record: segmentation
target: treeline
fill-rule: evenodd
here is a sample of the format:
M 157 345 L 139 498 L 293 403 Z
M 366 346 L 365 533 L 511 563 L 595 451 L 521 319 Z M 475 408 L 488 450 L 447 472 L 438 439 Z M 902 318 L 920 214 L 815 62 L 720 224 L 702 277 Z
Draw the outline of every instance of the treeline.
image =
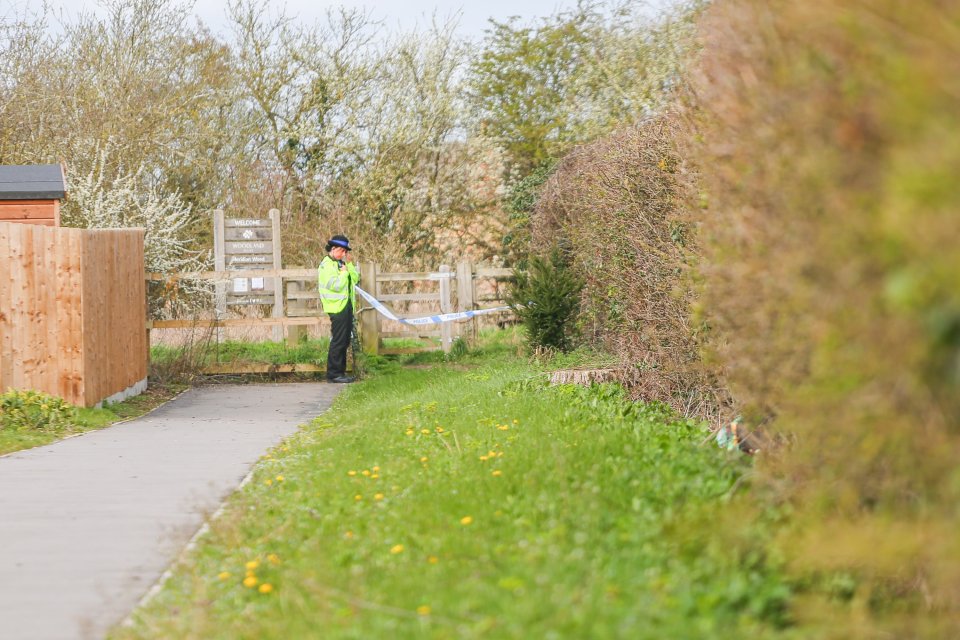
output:
M 578 329 L 580 338 L 623 353 L 625 376 L 637 395 L 726 422 L 741 414 L 739 434 L 760 448 L 753 487 L 719 508 L 704 553 L 718 546 L 734 563 L 774 565 L 790 573 L 793 592 L 769 624 L 800 628 L 805 638 L 945 638 L 960 635 L 960 307 L 960 198 L 954 177 L 960 166 L 960 14 L 955 3 L 921 2 L 816 0 L 811 2 L 717 0 L 697 22 L 700 47 L 664 116 L 631 125 L 567 154 L 530 199 L 535 247 L 559 246 L 585 283 Z
M 72 187 L 65 220 L 78 226 L 139 225 L 148 227 L 148 244 L 193 249 L 193 264 L 209 245 L 210 209 L 223 208 L 240 215 L 258 214 L 275 207 L 283 210 L 286 263 L 315 263 L 330 232 L 347 232 L 367 257 L 391 265 L 455 258 L 470 249 L 476 258 L 514 261 L 526 247 L 517 243 L 505 248 L 502 239 L 509 224 L 501 202 L 511 186 L 546 160 L 577 144 L 659 109 L 677 73 L 684 34 L 690 30 L 690 12 L 685 7 L 653 23 L 632 3 L 581 2 L 575 9 L 527 23 L 517 20 L 493 24 L 479 43 L 459 38 L 453 22 L 436 21 L 409 33 L 389 34 L 372 14 L 341 8 L 315 24 L 304 24 L 259 0 L 237 0 L 229 5 L 230 36 L 216 36 L 176 0 L 116 0 L 105 3 L 103 18 L 88 14 L 54 32 L 45 16 L 0 14 L 0 163 L 66 162 Z M 189 250 L 151 257 L 154 270 L 175 270 L 192 264 Z

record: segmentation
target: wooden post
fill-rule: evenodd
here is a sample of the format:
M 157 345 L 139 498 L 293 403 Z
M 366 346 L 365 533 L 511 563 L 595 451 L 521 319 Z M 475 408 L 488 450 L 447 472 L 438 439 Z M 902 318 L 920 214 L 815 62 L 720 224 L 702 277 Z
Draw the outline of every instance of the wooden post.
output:
M 286 327 L 287 335 L 287 345 L 292 348 L 297 346 L 306 329 L 303 325 L 290 325 Z M 300 281 L 291 280 L 287 284 L 288 294 L 299 294 L 302 290 Z M 295 308 L 301 307 L 301 300 L 287 300 L 287 306 L 288 310 Z
M 458 310 L 463 311 L 473 310 L 475 307 L 472 263 L 468 260 L 463 260 L 458 263 L 457 268 Z M 458 333 L 462 338 L 464 333 L 467 333 L 467 339 L 470 344 L 475 344 L 477 337 L 477 321 L 475 317 L 468 323 L 460 323 L 458 326 Z
M 225 254 L 225 229 L 224 214 L 223 210 L 216 210 L 213 212 L 214 218 L 213 222 L 214 230 L 214 253 L 215 261 L 214 270 L 219 272 L 226 271 Z M 216 314 L 218 319 L 225 315 L 226 311 L 226 283 L 218 280 L 215 284 L 215 304 Z
M 280 213 L 279 209 L 270 209 L 269 214 L 272 224 L 273 269 L 283 269 L 281 261 L 281 246 Z M 274 280 L 274 300 L 272 314 L 272 318 L 280 318 L 284 317 L 284 304 L 283 281 L 282 277 L 277 276 Z M 280 342 L 283 338 L 283 327 L 278 325 L 273 327 L 272 332 L 272 337 L 275 342 Z
M 380 320 L 379 313 L 363 299 L 358 297 L 358 309 L 361 347 L 364 353 L 375 355 L 379 354 L 380 340 Z M 375 297 L 379 295 L 377 280 L 378 266 L 372 262 L 361 262 L 359 265 L 361 278 L 360 285 Z
M 214 210 L 214 254 L 215 260 L 214 271 L 221 272 L 226 270 L 225 245 L 225 218 L 223 210 Z M 215 283 L 215 318 L 220 319 L 226 315 L 227 283 L 218 279 Z M 219 326 L 216 330 L 216 337 L 217 353 L 219 353 L 219 346 L 223 339 L 223 331 Z
M 442 315 L 452 311 L 451 292 L 452 288 L 448 275 L 451 271 L 449 265 L 440 265 L 439 271 L 442 276 L 440 280 L 440 311 Z M 449 353 L 452 347 L 452 327 L 450 322 L 445 322 L 440 324 L 441 332 L 441 347 L 445 353 Z
M 365 283 L 366 290 L 370 291 L 372 288 L 372 294 L 377 300 L 381 299 L 382 292 L 382 284 L 379 280 L 380 276 L 379 264 L 373 262 L 373 267 L 372 278 Z M 375 326 L 376 344 L 376 353 L 379 353 L 383 345 L 382 330 L 382 324 L 383 318 L 379 312 L 372 308 L 369 313 L 373 315 L 373 322 Z

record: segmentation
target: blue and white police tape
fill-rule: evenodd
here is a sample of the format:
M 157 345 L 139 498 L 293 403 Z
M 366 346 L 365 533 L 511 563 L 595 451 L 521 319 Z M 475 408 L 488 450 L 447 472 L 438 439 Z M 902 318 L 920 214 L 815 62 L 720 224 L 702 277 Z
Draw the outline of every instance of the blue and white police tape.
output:
M 511 309 L 507 306 L 485 309 L 442 314 L 413 318 L 401 318 L 397 316 L 381 302 L 377 300 L 370 294 L 357 286 L 355 291 L 368 302 L 380 313 L 390 320 L 413 326 L 442 323 L 469 319 L 477 316 L 506 311 Z

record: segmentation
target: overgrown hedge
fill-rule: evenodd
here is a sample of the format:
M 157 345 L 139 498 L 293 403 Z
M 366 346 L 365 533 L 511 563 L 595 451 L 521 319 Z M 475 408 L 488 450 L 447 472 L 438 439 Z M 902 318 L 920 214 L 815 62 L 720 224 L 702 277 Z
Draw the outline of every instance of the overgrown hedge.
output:
M 582 333 L 621 357 L 628 385 L 638 397 L 667 402 L 685 413 L 702 413 L 716 409 L 718 390 L 701 365 L 699 353 L 700 334 L 689 313 L 693 298 L 689 267 L 695 241 L 687 223 L 684 208 L 689 178 L 683 161 L 675 147 L 682 130 L 676 117 L 665 116 L 651 119 L 575 150 L 561 161 L 543 187 L 533 215 L 534 247 L 566 246 L 574 257 L 575 267 L 586 278 L 581 315 Z
M 887 632 L 896 637 L 956 637 L 960 632 L 960 368 L 960 142 L 960 4 L 931 1 L 904 4 L 893 0 L 813 0 L 809 2 L 731 0 L 714 5 L 704 25 L 703 73 L 694 86 L 701 110 L 702 144 L 694 148 L 709 206 L 703 211 L 704 303 L 717 339 L 713 344 L 734 394 L 756 422 L 765 419 L 797 443 L 782 458 L 763 466 L 779 494 L 799 507 L 798 532 L 784 543 L 806 573 L 842 572 L 852 579 L 854 606 L 837 607 L 835 602 L 812 601 L 799 615 L 830 616 L 836 637 Z
M 635 367 L 637 395 L 702 406 L 725 397 L 705 368 L 716 374 L 749 428 L 761 425 L 787 445 L 758 458 L 759 482 L 746 501 L 784 509 L 776 539 L 758 541 L 758 547 L 790 559 L 798 594 L 790 612 L 793 621 L 823 637 L 960 637 L 960 298 L 960 37 L 960 7 L 956 3 L 847 0 L 718 0 L 701 20 L 702 56 L 688 95 L 692 104 L 682 125 L 668 118 L 653 120 L 579 149 L 562 161 L 541 195 L 534 219 L 535 246 L 569 242 L 586 277 L 584 329 Z

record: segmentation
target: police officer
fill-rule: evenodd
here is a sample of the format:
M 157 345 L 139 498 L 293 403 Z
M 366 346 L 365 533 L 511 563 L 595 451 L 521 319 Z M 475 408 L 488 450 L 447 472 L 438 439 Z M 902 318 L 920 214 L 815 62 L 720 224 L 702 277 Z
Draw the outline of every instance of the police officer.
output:
M 349 345 L 353 321 L 353 311 L 356 306 L 355 287 L 360 278 L 359 273 L 354 265 L 348 238 L 343 235 L 333 235 L 327 243 L 326 248 L 328 255 L 323 258 L 318 269 L 318 288 L 323 310 L 331 318 L 331 338 L 327 363 L 327 380 L 336 383 L 353 383 L 354 378 L 346 375 L 346 353 Z

